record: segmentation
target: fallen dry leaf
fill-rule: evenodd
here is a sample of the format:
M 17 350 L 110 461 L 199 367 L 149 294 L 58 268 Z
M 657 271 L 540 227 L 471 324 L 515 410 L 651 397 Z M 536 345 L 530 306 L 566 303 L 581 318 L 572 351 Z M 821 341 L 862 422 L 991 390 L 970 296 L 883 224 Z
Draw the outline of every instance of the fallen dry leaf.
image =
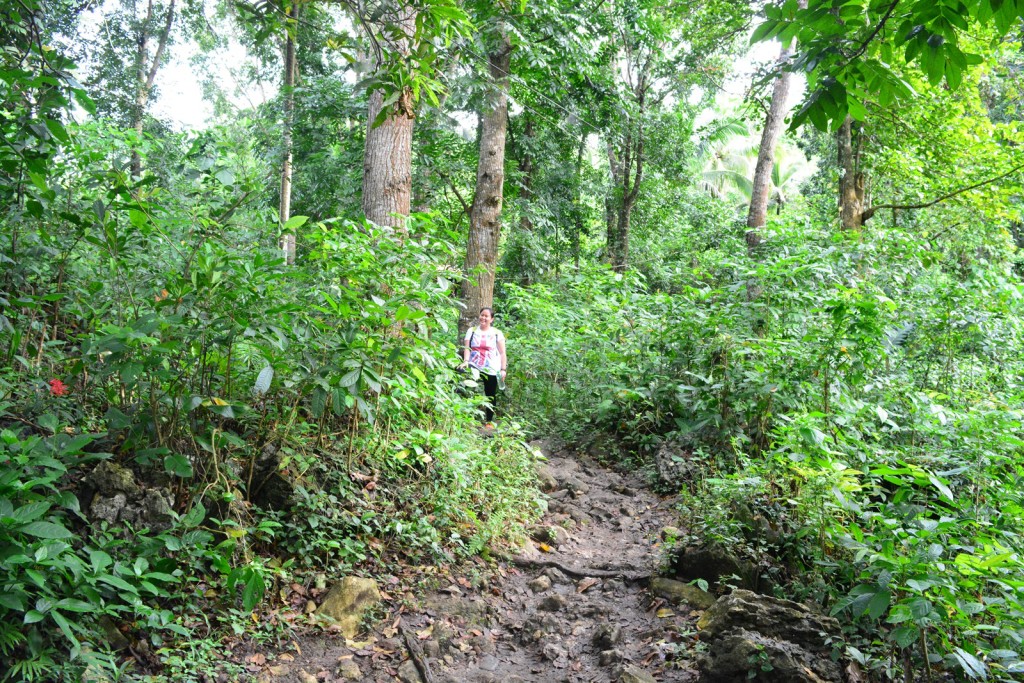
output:
M 416 632 L 417 637 L 421 640 L 425 640 L 430 638 L 432 634 L 434 626 L 432 624 L 426 628 Z
M 667 608 L 664 608 L 657 610 L 656 615 L 659 618 L 668 618 L 674 616 L 673 610 Z
M 580 581 L 580 583 L 578 584 L 576 592 L 579 594 L 583 593 L 590 588 L 600 583 L 600 580 L 593 578 L 588 577 Z

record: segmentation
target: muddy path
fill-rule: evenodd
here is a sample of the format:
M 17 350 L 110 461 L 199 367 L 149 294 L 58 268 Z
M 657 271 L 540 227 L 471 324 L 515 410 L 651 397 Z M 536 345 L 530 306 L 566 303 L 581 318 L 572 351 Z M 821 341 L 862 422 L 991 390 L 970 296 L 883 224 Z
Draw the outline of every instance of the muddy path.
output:
M 518 553 L 459 576 L 437 576 L 431 589 L 394 585 L 397 595 L 388 593 L 387 579 L 381 587 L 389 601 L 388 615 L 379 614 L 374 631 L 358 642 L 320 632 L 295 640 L 288 649 L 267 656 L 257 677 L 260 681 L 343 681 L 427 683 L 606 682 L 684 682 L 698 679 L 689 657 L 695 651 L 694 623 L 699 614 L 652 595 L 649 582 L 662 558 L 661 535 L 674 521 L 673 500 L 652 494 L 638 477 L 614 472 L 566 451 L 545 452 L 549 461 L 539 472 L 549 510 Z

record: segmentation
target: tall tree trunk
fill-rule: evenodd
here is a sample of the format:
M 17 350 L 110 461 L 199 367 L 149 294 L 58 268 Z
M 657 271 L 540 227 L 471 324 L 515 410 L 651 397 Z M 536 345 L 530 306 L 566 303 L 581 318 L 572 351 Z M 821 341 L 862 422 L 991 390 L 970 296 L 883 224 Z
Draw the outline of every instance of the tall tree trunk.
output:
M 526 112 L 523 136 L 522 154 L 519 164 L 519 169 L 522 176 L 520 199 L 524 207 L 533 199 L 533 172 L 535 167 L 532 148 L 535 136 L 533 118 Z M 520 230 L 524 232 L 532 232 L 533 225 L 528 211 L 522 211 L 520 215 Z
M 283 156 L 281 173 L 279 213 L 279 221 L 282 226 L 286 224 L 290 217 L 290 208 L 292 189 L 293 159 L 293 131 L 295 100 L 294 93 L 297 77 L 296 39 L 300 9 L 299 0 L 293 0 L 289 13 L 289 24 L 287 28 L 284 56 L 283 88 L 285 97 L 283 123 Z M 295 264 L 296 236 L 292 231 L 282 235 L 280 245 L 287 264 Z
M 415 116 L 412 92 L 407 87 L 389 111 L 383 114 L 383 119 L 377 124 L 384 111 L 384 93 L 378 89 L 371 93 L 369 100 L 363 167 L 362 209 L 367 219 L 381 226 L 388 226 L 405 231 L 405 220 L 410 213 L 412 192 L 412 136 Z M 404 56 L 409 54 L 409 37 L 414 34 L 416 14 L 411 8 L 402 7 L 403 15 L 397 25 L 404 37 L 390 40 L 390 48 Z
M 491 84 L 482 118 L 476 190 L 471 210 L 466 265 L 467 278 L 463 282 L 463 299 L 465 306 L 460 317 L 459 332 L 461 337 L 470 326 L 481 308 L 492 305 L 494 284 L 500 234 L 500 216 L 503 199 L 505 145 L 507 128 L 507 94 L 512 46 L 503 24 L 499 24 L 497 44 L 489 55 L 489 68 Z
M 619 232 L 618 224 L 619 220 L 621 198 L 618 193 L 621 182 L 622 170 L 614 144 L 610 139 L 606 145 L 606 150 L 611 178 L 610 186 L 605 199 L 606 245 L 606 256 L 609 263 L 614 263 L 614 255 L 617 251 Z
M 137 36 L 136 70 L 137 76 L 135 103 L 132 113 L 132 127 L 140 140 L 142 135 L 146 111 L 163 54 L 167 44 L 175 16 L 175 0 L 171 0 L 167 10 L 163 25 L 157 36 L 157 48 L 151 62 L 149 58 L 150 26 L 154 18 L 154 9 L 153 0 L 148 0 L 147 13 Z M 130 170 L 133 177 L 141 176 L 141 158 L 137 145 L 131 152 Z
M 837 133 L 838 164 L 841 172 L 839 191 L 839 198 L 841 225 L 842 230 L 859 230 L 863 224 L 864 202 L 864 176 L 859 170 L 858 156 L 853 141 L 853 129 L 851 117 L 847 116 Z
M 748 214 L 746 240 L 748 247 L 752 249 L 758 246 L 761 241 L 760 230 L 766 223 L 771 187 L 771 181 L 777 143 L 782 133 L 791 78 L 791 72 L 782 70 L 775 82 L 769 108 L 762 133 L 754 175 L 751 199 Z M 791 53 L 790 45 L 785 45 L 780 52 L 779 61 L 780 65 L 784 65 Z
M 774 167 L 776 147 L 782 132 L 791 80 L 791 73 L 785 69 L 786 63 L 792 53 L 791 42 L 781 46 L 779 58 L 780 73 L 774 84 L 772 95 L 762 134 L 755 171 L 747 223 L 746 241 L 749 248 L 756 248 L 761 242 L 760 228 L 765 226 L 770 196 L 772 171 Z M 802 9 L 807 8 L 807 0 L 798 0 L 798 6 Z M 781 200 L 778 207 L 781 211 Z
M 631 127 L 626 137 L 625 150 L 621 172 L 621 195 L 618 202 L 618 214 L 616 222 L 616 237 L 611 254 L 611 264 L 614 270 L 623 271 L 628 267 L 631 214 L 637 202 L 643 175 L 644 131 L 642 119 L 643 113 L 642 97 L 640 103 L 640 111 L 638 115 L 635 130 Z
M 574 200 L 575 207 L 574 216 L 574 229 L 571 244 L 575 270 L 579 271 L 580 259 L 580 248 L 584 224 L 583 195 L 583 163 L 587 137 L 585 128 L 581 133 L 577 156 L 575 177 L 576 181 L 576 190 Z

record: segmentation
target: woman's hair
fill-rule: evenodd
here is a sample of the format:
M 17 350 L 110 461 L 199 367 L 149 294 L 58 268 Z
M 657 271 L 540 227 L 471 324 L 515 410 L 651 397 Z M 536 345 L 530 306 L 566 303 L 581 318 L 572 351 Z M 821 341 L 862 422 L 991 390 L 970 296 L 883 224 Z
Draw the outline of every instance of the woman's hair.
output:
M 481 314 L 485 310 L 489 312 L 492 318 L 492 320 L 495 316 L 494 310 L 492 307 L 486 306 L 488 307 L 483 307 L 479 310 Z

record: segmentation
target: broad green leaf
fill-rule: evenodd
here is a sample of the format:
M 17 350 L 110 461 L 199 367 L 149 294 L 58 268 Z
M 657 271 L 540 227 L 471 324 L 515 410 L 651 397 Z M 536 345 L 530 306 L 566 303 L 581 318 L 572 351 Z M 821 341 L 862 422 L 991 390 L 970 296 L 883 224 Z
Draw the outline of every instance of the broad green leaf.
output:
M 194 500 L 192 507 L 188 512 L 181 520 L 181 526 L 187 529 L 198 527 L 205 519 L 207 512 L 202 502 L 198 500 Z
M 243 592 L 243 608 L 248 611 L 252 611 L 263 598 L 265 591 L 265 584 L 262 576 L 258 571 L 252 570 L 247 580 Z
M 308 217 L 299 215 L 297 216 L 293 216 L 286 221 L 282 227 L 282 230 L 287 231 L 293 231 L 302 226 L 308 221 Z
M 191 463 L 187 457 L 181 454 L 173 453 L 164 457 L 164 463 L 165 471 L 173 475 L 185 479 L 190 478 L 194 475 Z
M 267 365 L 260 372 L 253 386 L 253 393 L 260 395 L 266 394 L 269 390 L 274 374 L 273 366 Z
M 36 521 L 17 528 L 20 532 L 44 539 L 60 539 L 73 537 L 74 535 L 62 525 L 50 522 L 40 521 Z

